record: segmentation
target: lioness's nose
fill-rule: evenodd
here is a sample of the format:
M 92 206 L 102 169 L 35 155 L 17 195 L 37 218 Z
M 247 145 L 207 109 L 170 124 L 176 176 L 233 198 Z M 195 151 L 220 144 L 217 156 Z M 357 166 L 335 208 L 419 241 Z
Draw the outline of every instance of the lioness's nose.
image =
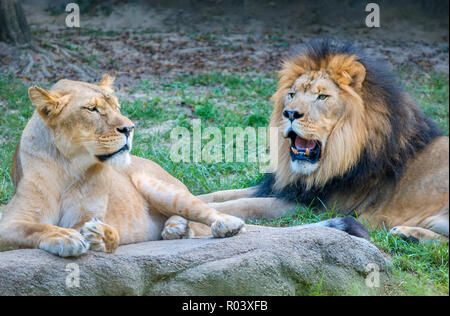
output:
M 303 114 L 302 114 L 297 111 L 293 111 L 285 110 L 283 113 L 283 115 L 284 117 L 289 119 L 292 122 L 297 119 L 299 119 L 305 115 Z
M 133 126 L 124 126 L 126 127 L 117 128 L 117 130 L 118 132 L 123 134 L 127 137 L 129 137 L 129 136 L 131 132 L 135 127 Z

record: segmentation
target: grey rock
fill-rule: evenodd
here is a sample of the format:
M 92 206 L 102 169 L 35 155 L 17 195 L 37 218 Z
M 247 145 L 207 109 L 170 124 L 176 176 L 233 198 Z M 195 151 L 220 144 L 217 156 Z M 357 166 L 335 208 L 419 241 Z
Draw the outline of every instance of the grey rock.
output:
M 208 238 L 167 241 L 158 241 L 122 246 L 113 254 L 91 252 L 78 258 L 59 258 L 38 249 L 15 250 L 0 253 L 0 295 L 309 295 L 315 293 L 337 295 L 359 294 L 378 295 L 383 293 L 384 284 L 390 280 L 391 266 L 376 247 L 366 240 L 351 236 L 335 229 L 307 225 L 289 228 L 275 228 L 255 226 L 247 226 L 247 231 L 231 238 L 221 239 Z M 74 280 L 79 271 L 79 287 Z M 377 278 L 381 282 L 376 286 Z

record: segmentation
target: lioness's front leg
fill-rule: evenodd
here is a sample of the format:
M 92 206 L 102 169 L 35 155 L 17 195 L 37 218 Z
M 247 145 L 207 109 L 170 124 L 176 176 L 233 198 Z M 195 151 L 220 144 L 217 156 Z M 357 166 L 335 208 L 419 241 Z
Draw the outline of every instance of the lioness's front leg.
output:
M 102 167 L 96 167 L 84 177 L 82 183 L 74 183 L 70 188 L 66 189 L 61 198 L 62 202 L 63 215 L 61 221 L 66 227 L 72 227 L 80 232 L 90 245 L 89 250 L 98 251 L 113 253 L 119 245 L 120 239 L 117 229 L 109 225 L 104 222 L 107 212 L 107 208 L 110 191 L 110 186 L 109 179 L 111 179 L 110 170 Z M 72 222 L 72 218 L 82 219 L 76 223 Z M 83 199 L 79 200 L 81 195 Z
M 78 231 L 68 228 L 64 228 L 49 224 L 57 217 L 57 213 L 53 208 L 57 203 L 49 195 L 44 193 L 45 188 L 37 187 L 35 183 L 24 180 L 20 183 L 22 193 L 17 192 L 3 211 L 3 215 L 0 221 L 0 244 L 20 248 L 38 248 L 62 257 L 78 256 L 85 253 L 89 248 L 89 244 L 83 236 Z
M 176 215 L 170 217 L 166 222 L 163 229 L 161 235 L 164 240 L 187 239 L 201 237 L 211 236 L 211 229 L 206 225 L 199 223 L 187 220 L 180 216 Z
M 89 221 L 85 222 L 81 228 L 80 232 L 83 237 L 89 242 L 89 250 L 96 251 L 112 253 L 118 248 L 120 242 L 120 238 L 117 230 L 113 227 L 101 221 L 97 218 L 93 218 Z
M 160 212 L 168 216 L 178 215 L 188 220 L 202 223 L 210 226 L 214 237 L 229 237 L 238 233 L 244 227 L 244 222 L 239 218 L 221 213 L 212 208 L 185 189 L 141 174 L 133 174 L 132 180 L 139 192 L 144 195 L 151 206 Z

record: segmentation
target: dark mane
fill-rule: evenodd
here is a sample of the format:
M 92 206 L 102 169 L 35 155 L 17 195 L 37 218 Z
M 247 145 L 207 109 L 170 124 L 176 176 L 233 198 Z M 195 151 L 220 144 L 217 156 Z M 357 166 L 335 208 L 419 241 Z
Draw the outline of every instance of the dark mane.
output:
M 313 200 L 317 203 L 325 202 L 333 192 L 358 192 L 370 190 L 382 183 L 388 181 L 396 181 L 401 177 L 406 163 L 435 138 L 443 134 L 435 123 L 424 114 L 412 101 L 407 99 L 405 93 L 392 73 L 386 70 L 385 66 L 375 62 L 364 56 L 349 43 L 337 44 L 328 40 L 312 41 L 303 53 L 314 63 L 319 65 L 321 60 L 334 55 L 341 54 L 356 55 L 358 60 L 366 69 L 366 76 L 361 93 L 363 100 L 379 100 L 388 110 L 391 129 L 390 134 L 385 136 L 384 145 L 376 152 L 371 152 L 367 145 L 359 161 L 343 176 L 330 179 L 325 186 L 306 190 L 301 179 L 279 191 L 274 191 L 275 178 L 273 174 L 266 174 L 259 185 L 256 196 L 261 197 L 272 196 L 309 205 Z M 370 107 L 370 102 L 365 105 Z M 368 131 L 373 133 L 377 131 Z

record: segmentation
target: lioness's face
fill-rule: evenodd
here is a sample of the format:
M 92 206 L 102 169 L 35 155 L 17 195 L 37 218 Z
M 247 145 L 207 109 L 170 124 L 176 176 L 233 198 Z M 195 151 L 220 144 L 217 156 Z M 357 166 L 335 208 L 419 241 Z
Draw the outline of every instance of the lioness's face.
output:
M 61 153 L 67 158 L 82 161 L 87 165 L 100 162 L 112 162 L 119 164 L 129 161 L 129 152 L 131 148 L 134 126 L 132 122 L 120 113 L 120 107 L 116 97 L 108 90 L 98 85 L 66 80 L 61 80 L 49 92 L 39 88 L 30 88 L 30 98 L 41 116 L 47 124 L 53 131 L 55 144 Z
M 306 73 L 298 78 L 287 92 L 284 98 L 284 107 L 282 112 L 281 125 L 281 130 L 283 137 L 287 138 L 290 142 L 291 169 L 298 174 L 309 175 L 319 168 L 322 159 L 325 151 L 327 140 L 338 120 L 343 114 L 345 107 L 340 100 L 340 89 L 333 81 L 326 72 L 319 71 Z

